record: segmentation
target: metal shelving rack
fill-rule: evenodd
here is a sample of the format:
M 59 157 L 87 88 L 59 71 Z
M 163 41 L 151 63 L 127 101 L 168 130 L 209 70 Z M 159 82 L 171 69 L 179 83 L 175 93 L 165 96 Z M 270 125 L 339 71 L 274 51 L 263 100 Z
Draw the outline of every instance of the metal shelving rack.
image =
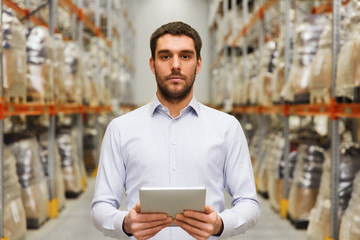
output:
M 54 162 L 55 130 L 55 118 L 58 113 L 76 115 L 77 122 L 77 126 L 79 130 L 78 139 L 78 154 L 80 167 L 84 167 L 83 158 L 83 118 L 84 114 L 94 114 L 98 115 L 102 113 L 117 113 L 119 109 L 114 109 L 109 105 L 89 106 L 81 104 L 58 104 L 54 102 L 42 104 L 34 102 L 24 103 L 9 103 L 4 101 L 3 92 L 3 88 L 0 86 L 0 136 L 3 137 L 3 120 L 5 116 L 14 116 L 23 115 L 28 116 L 45 115 L 49 115 L 49 121 L 48 139 L 49 143 L 48 166 L 50 190 L 50 195 L 49 204 L 50 210 L 49 214 L 50 218 L 55 218 L 58 214 L 58 200 L 55 196 L 55 166 Z M 107 37 L 101 32 L 98 11 L 96 11 L 96 17 L 95 24 L 82 12 L 83 0 L 77 0 L 75 5 L 72 0 L 48 0 L 49 8 L 49 25 L 32 15 L 28 18 L 36 25 L 48 27 L 51 38 L 53 37 L 55 32 L 59 32 L 56 28 L 56 10 L 58 6 L 66 6 L 73 16 L 73 22 L 75 22 L 77 27 L 77 32 L 73 32 L 73 38 L 77 33 L 77 40 L 80 48 L 83 52 L 83 40 L 84 26 L 90 29 L 95 36 L 105 40 L 108 46 L 108 66 L 110 70 L 113 63 L 111 54 L 112 48 L 111 21 L 108 22 L 107 31 Z M 3 4 L 11 8 L 19 14 L 26 17 L 29 13 L 28 9 L 23 9 L 10 0 L 0 0 L 0 26 L 2 26 L 2 16 Z M 3 201 L 3 188 L 0 188 L 0 240 L 7 240 L 8 238 L 4 236 Z M 125 68 L 130 71 L 134 71 L 134 67 L 129 59 L 122 53 L 120 47 L 117 53 L 121 59 L 118 64 L 120 68 Z M 3 184 L 3 141 L 0 141 L 0 187 Z M 123 8 L 124 19 L 132 34 L 136 34 L 127 15 L 126 9 Z M 3 87 L 3 83 L 2 44 L 0 50 L 0 83 Z M 108 16 L 111 16 L 113 1 L 109 0 L 107 3 Z M 126 111 L 134 108 L 131 106 L 126 106 L 121 108 Z M 82 179 L 83 183 L 83 189 L 85 191 L 86 179 Z M 119 35 L 127 31 L 122 29 L 122 32 L 115 33 Z M 105 86 L 110 88 L 110 84 L 104 83 Z M 133 37 L 133 35 L 127 35 L 128 39 Z M 98 6 L 101 1 L 95 0 Z M 50 81 L 54 81 L 52 73 Z M 2 31 L 0 35 L 2 41 Z M 119 43 L 121 38 L 118 38 Z
M 288 204 L 289 190 L 289 162 L 290 142 L 289 137 L 290 133 L 289 124 L 289 115 L 304 116 L 328 116 L 331 121 L 331 137 L 332 143 L 331 155 L 332 159 L 331 182 L 331 200 L 332 204 L 331 211 L 330 235 L 326 240 L 337 240 L 339 235 L 338 216 L 337 214 L 339 197 L 337 192 L 337 188 L 339 181 L 339 174 L 338 170 L 340 159 L 339 145 L 340 145 L 339 125 L 338 118 L 360 118 L 360 104 L 354 103 L 348 104 L 335 102 L 335 93 L 336 79 L 337 61 L 340 44 L 340 7 L 350 1 L 332 0 L 332 7 L 327 4 L 322 4 L 312 10 L 316 13 L 322 13 L 331 10 L 333 17 L 332 23 L 333 31 L 333 43 L 332 50 L 333 54 L 332 61 L 332 75 L 331 94 L 332 100 L 330 104 L 302 104 L 298 105 L 282 104 L 269 107 L 261 106 L 233 106 L 231 113 L 239 114 L 243 114 L 246 122 L 247 114 L 257 114 L 259 121 L 260 134 L 263 130 L 263 115 L 275 114 L 283 116 L 285 125 L 284 129 L 285 145 L 284 149 L 285 169 L 283 198 L 280 204 L 280 215 L 286 218 Z M 232 42 L 232 48 L 234 48 L 239 40 L 242 39 L 243 56 L 242 75 L 244 80 L 248 70 L 246 66 L 247 58 L 247 34 L 250 29 L 256 26 L 258 21 L 264 21 L 267 10 L 277 3 L 281 4 L 284 12 L 283 23 L 285 26 L 285 82 L 288 78 L 290 67 L 290 45 L 291 43 L 290 16 L 289 16 L 292 0 L 287 0 L 283 2 L 278 0 L 268 0 L 258 1 L 258 14 L 254 14 L 252 18 L 248 20 L 247 0 L 242 0 L 243 16 L 243 26 L 242 31 L 238 32 Z M 221 62 L 224 55 L 217 55 L 210 69 L 215 69 Z M 259 47 L 262 48 L 264 27 L 260 23 L 259 30 Z M 263 161 L 260 148 L 259 161 Z M 227 0 L 223 0 L 224 8 Z M 213 1 L 214 4 L 218 1 Z

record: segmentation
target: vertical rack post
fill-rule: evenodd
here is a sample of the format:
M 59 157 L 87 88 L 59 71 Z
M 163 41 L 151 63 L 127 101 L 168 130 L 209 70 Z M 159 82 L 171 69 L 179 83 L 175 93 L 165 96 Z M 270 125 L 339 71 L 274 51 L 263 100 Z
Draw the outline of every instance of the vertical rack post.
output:
M 284 172 L 284 182 L 283 197 L 280 204 L 280 215 L 284 218 L 288 217 L 287 216 L 288 202 L 290 186 L 289 185 L 290 172 L 289 170 L 290 166 L 289 162 L 290 144 L 290 138 L 289 140 L 290 135 L 289 116 L 284 116 L 284 137 L 285 141 L 284 148 L 284 159 L 285 163 Z M 291 42 L 290 19 L 290 12 L 291 0 L 285 0 L 284 10 L 285 30 L 285 49 L 284 53 L 285 57 L 285 71 L 284 75 L 285 83 L 288 79 L 290 68 L 290 57 L 291 59 L 290 52 Z
M 233 97 L 233 90 L 236 82 L 237 72 L 235 69 L 236 69 L 237 55 L 236 47 L 235 45 L 233 46 L 229 45 L 229 46 L 231 50 L 231 67 L 232 71 L 231 82 L 229 85 L 229 92 Z M 232 27 L 232 36 L 235 37 L 236 22 L 237 16 L 237 9 L 236 0 L 232 0 L 231 4 L 232 6 L 232 16 L 233 18 L 231 19 Z M 231 108 L 233 104 L 233 101 L 231 101 Z
M 76 114 L 77 127 L 78 131 L 77 137 L 78 147 L 78 158 L 80 169 L 84 172 L 85 168 L 83 158 L 83 116 L 85 113 L 81 111 L 78 111 L 80 112 Z M 84 24 L 82 20 L 78 18 L 77 21 L 78 32 L 77 39 L 79 49 L 82 54 L 84 50 L 83 44 L 83 40 L 84 36 L 83 37 Z M 80 16 L 77 17 L 81 17 L 83 6 L 83 0 L 78 0 L 77 2 L 77 6 L 80 12 Z M 82 187 L 82 191 L 85 191 L 86 185 L 86 181 L 85 177 L 82 177 L 81 180 Z M 80 109 L 84 109 L 82 107 L 83 101 L 82 103 L 83 92 L 81 91 L 80 105 Z
M 50 218 L 55 218 L 58 214 L 58 200 L 55 195 L 55 153 L 54 155 L 55 149 L 55 119 L 56 115 L 55 111 L 51 111 L 49 118 L 50 122 L 48 132 L 48 172 L 50 192 L 50 199 L 49 204 L 50 214 Z M 49 31 L 51 42 L 54 36 L 54 31 L 56 23 L 56 14 L 57 0 L 49 0 Z M 49 77 L 50 86 L 54 86 L 52 87 L 55 88 L 54 79 L 54 71 L 52 65 L 51 65 Z M 55 106 L 54 92 L 54 88 L 51 93 L 53 103 Z
M 100 0 L 95 0 L 95 26 L 97 30 L 97 35 L 96 44 L 97 42 L 96 69 L 96 85 L 98 88 L 98 95 L 100 103 L 99 103 L 101 106 L 102 92 L 101 94 L 102 89 L 102 85 L 100 79 L 101 76 L 100 71 L 100 50 L 101 52 L 100 45 L 100 34 L 98 34 L 101 31 L 100 26 Z M 100 136 L 99 138 L 100 130 L 100 126 L 98 113 L 94 113 L 97 115 L 95 116 L 96 120 L 95 127 L 97 131 L 97 134 L 95 138 L 96 148 L 96 155 L 95 159 L 98 161 L 100 153 Z
M 3 124 L 4 100 L 3 93 L 4 95 L 3 86 L 3 49 L 2 45 L 3 39 L 2 18 L 3 2 L 4 1 L 0 0 L 0 43 L 1 41 L 0 50 L 0 85 L 1 83 L 0 90 L 0 109 L 1 113 L 0 124 L 0 135 L 1 139 L 0 144 L 0 194 L 0 240 L 5 240 L 6 238 L 4 235 L 4 215 L 3 188 L 3 174 L 4 168 L 3 161 L 4 163 L 3 154 Z
M 227 37 L 230 30 L 229 23 L 229 14 L 230 0 L 224 0 L 223 3 L 223 10 L 224 16 L 223 16 L 225 24 L 224 25 L 224 31 L 225 35 L 222 40 L 224 41 L 223 44 L 224 50 L 223 48 L 224 60 L 224 67 L 226 70 L 226 76 L 224 77 L 225 85 L 225 98 L 223 103 L 224 105 L 223 107 L 225 112 L 227 112 L 231 110 L 232 106 L 231 98 L 230 94 L 231 88 L 229 85 L 232 80 L 232 74 L 229 74 L 229 65 L 231 60 L 229 56 L 229 49 L 226 42 L 226 35 Z
M 264 122 L 265 118 L 259 111 L 257 115 L 258 123 L 259 134 L 258 145 L 258 160 L 259 164 L 258 165 L 257 172 L 259 172 L 259 170 L 263 163 L 264 159 L 263 145 L 264 141 L 263 141 L 265 134 Z M 264 26 L 265 28 L 264 18 L 260 20 L 260 24 L 258 25 L 259 29 L 258 29 L 259 49 L 259 54 L 260 58 L 259 63 L 263 57 L 264 49 Z M 263 2 L 264 1 L 260 0 L 259 5 L 259 7 L 262 6 Z M 255 181 L 258 182 L 258 180 Z
M 332 157 L 331 172 L 331 212 L 330 239 L 338 240 L 339 234 L 338 204 L 339 200 L 338 192 L 339 178 L 340 153 L 340 149 L 339 122 L 335 116 L 331 116 L 331 125 L 332 131 L 331 140 L 331 153 Z M 335 104 L 335 93 L 336 81 L 337 63 L 338 55 L 340 47 L 340 14 L 341 0 L 333 0 L 332 3 L 333 24 L 332 29 L 332 41 L 333 45 L 332 54 L 332 77 L 331 88 L 332 104 Z
M 106 84 L 105 82 L 105 87 L 108 91 L 110 95 L 109 97 L 111 100 L 111 85 L 112 65 L 112 20 L 112 0 L 108 0 L 107 3 L 107 29 L 108 49 L 108 59 L 107 63 L 108 71 L 108 78 Z M 108 119 L 110 116 L 110 115 L 108 112 L 107 115 Z

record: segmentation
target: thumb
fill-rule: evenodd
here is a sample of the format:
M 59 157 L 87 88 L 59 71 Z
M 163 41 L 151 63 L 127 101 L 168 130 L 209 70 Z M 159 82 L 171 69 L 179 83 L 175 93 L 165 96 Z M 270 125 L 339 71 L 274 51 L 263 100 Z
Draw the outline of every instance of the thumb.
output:
M 138 213 L 140 213 L 140 204 L 141 203 L 137 202 L 134 208 L 134 210 Z
M 214 210 L 211 206 L 207 205 L 205 207 L 205 213 L 208 214 L 214 212 Z

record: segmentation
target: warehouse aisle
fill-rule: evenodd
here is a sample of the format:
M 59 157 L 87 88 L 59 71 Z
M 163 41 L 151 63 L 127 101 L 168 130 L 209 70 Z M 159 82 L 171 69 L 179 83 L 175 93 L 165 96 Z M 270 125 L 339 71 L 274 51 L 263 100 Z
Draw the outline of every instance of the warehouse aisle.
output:
M 58 217 L 47 222 L 38 230 L 28 230 L 26 238 L 28 240 L 63 240 L 67 239 L 82 240 L 90 240 L 111 239 L 105 237 L 93 227 L 90 218 L 90 204 L 92 199 L 95 180 L 94 178 L 89 178 L 86 191 L 77 199 L 69 199 L 67 200 L 65 209 L 60 212 Z M 262 206 L 262 213 L 261 218 L 256 227 L 248 231 L 247 235 L 244 235 L 232 238 L 231 240 L 261 240 L 265 239 L 270 240 L 306 240 L 306 232 L 303 230 L 295 230 L 288 221 L 281 218 L 271 209 L 268 201 L 264 200 L 260 197 L 260 201 Z

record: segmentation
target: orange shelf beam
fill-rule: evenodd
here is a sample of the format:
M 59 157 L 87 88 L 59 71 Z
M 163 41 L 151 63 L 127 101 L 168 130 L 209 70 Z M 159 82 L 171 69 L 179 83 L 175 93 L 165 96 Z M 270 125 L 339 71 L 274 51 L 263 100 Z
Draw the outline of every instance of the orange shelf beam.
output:
M 24 115 L 28 116 L 45 114 L 46 115 L 56 115 L 57 113 L 72 114 L 96 113 L 108 112 L 112 112 L 111 106 L 97 106 L 93 107 L 85 106 L 78 104 L 63 104 L 59 105 L 55 104 L 51 104 L 29 103 L 18 104 L 12 103 L 4 103 L 4 101 L 0 100 L 0 121 L 6 116 L 13 116 Z
M 277 105 L 267 107 L 261 106 L 234 106 L 232 112 L 236 113 L 255 114 L 280 114 L 286 116 L 290 115 L 305 116 L 326 116 L 338 118 L 338 117 L 351 118 L 360 118 L 360 103 L 352 103 L 348 104 L 331 102 L 333 103 L 327 104 L 307 104 L 291 105 L 287 104 Z
M 19 14 L 23 16 L 24 17 L 28 15 L 28 9 L 23 9 L 21 8 L 15 3 L 10 0 L 4 0 L 3 3 L 7 6 L 15 11 Z M 48 29 L 48 25 L 44 22 L 38 18 L 32 15 L 28 18 L 37 25 L 47 27 Z
M 257 14 L 254 14 L 247 24 L 244 24 L 242 31 L 237 34 L 231 44 L 234 47 L 239 40 L 246 35 L 247 31 L 253 27 L 259 20 L 263 18 L 265 12 L 269 10 L 272 6 L 278 2 L 280 0 L 269 0 L 261 6 L 259 8 Z
M 50 114 L 52 109 L 50 104 L 48 105 L 41 105 L 38 103 L 26 103 L 22 104 L 8 103 L 3 103 L 3 116 L 7 116 L 26 115 L 33 115 Z

